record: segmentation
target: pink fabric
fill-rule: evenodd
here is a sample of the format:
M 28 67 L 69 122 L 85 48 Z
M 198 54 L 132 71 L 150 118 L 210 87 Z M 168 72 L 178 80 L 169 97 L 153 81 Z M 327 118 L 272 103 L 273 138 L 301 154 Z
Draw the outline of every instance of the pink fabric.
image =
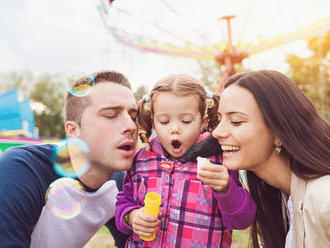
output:
M 116 213 L 116 223 L 120 231 L 130 234 L 126 247 L 230 247 L 231 243 L 231 232 L 223 221 L 223 214 L 221 211 L 221 201 L 230 203 L 225 207 L 225 214 L 229 213 L 230 221 L 236 219 L 229 224 L 231 228 L 236 225 L 247 227 L 253 222 L 255 211 L 255 207 L 253 202 L 245 189 L 240 185 L 237 172 L 231 173 L 230 184 L 231 190 L 234 194 L 225 196 L 214 191 L 208 186 L 200 182 L 197 178 L 197 165 L 193 162 L 188 162 L 181 160 L 172 161 L 165 157 L 161 145 L 157 139 L 152 139 L 150 149 L 144 147 L 137 153 L 132 167 L 128 172 L 126 178 L 123 192 L 119 193 L 117 198 Z M 124 222 L 122 217 L 134 207 L 142 207 L 144 204 L 144 198 L 147 192 L 156 192 L 160 194 L 162 198 L 162 202 L 160 208 L 160 212 L 162 213 L 161 224 L 156 235 L 156 240 L 149 242 L 143 242 L 138 236 L 133 233 L 131 228 Z M 221 156 L 211 157 L 211 162 L 217 164 L 221 164 Z M 244 220 L 237 219 L 235 214 L 241 215 L 243 210 Z M 246 206 L 242 208 L 243 201 Z M 248 199 L 251 201 L 244 201 Z

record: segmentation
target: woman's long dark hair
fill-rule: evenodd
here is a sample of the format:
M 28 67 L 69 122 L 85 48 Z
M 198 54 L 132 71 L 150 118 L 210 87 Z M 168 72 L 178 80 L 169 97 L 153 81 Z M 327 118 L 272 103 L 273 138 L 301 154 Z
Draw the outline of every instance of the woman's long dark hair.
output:
M 236 74 L 226 82 L 225 87 L 226 88 L 234 84 L 249 90 L 253 95 L 263 115 L 266 124 L 280 140 L 283 146 L 281 154 L 289 157 L 292 171 L 299 177 L 303 179 L 316 178 L 330 173 L 330 123 L 320 116 L 318 112 L 310 101 L 293 81 L 281 73 L 276 71 L 261 70 Z M 247 171 L 248 184 L 251 195 L 257 206 L 257 211 L 255 221 L 252 227 L 252 237 L 253 247 L 259 248 L 258 235 L 264 248 L 273 248 L 284 247 L 286 235 L 286 227 L 282 216 L 281 191 L 268 184 L 258 177 L 252 171 Z

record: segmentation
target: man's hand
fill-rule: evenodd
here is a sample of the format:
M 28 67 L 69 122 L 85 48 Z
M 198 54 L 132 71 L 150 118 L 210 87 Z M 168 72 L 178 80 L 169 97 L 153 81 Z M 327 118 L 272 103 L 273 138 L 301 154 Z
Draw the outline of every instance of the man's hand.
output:
M 134 233 L 140 236 L 151 237 L 157 230 L 160 224 L 160 220 L 155 216 L 148 215 L 144 213 L 144 208 L 138 208 L 140 209 L 135 209 L 130 212 L 129 215 L 129 223 L 132 227 Z
M 202 165 L 200 166 L 197 174 L 197 178 L 202 182 L 214 189 L 216 191 L 220 193 L 224 194 L 227 192 L 229 184 L 229 175 L 228 170 L 225 166 L 209 163 L 208 164 Z

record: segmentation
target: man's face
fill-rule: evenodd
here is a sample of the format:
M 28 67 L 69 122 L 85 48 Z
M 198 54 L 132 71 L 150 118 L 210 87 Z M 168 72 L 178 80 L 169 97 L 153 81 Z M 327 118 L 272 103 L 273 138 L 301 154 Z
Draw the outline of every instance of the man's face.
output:
M 97 167 L 102 170 L 111 171 L 109 172 L 126 170 L 130 168 L 133 160 L 137 138 L 137 127 L 135 121 L 137 114 L 137 107 L 133 93 L 129 88 L 119 84 L 108 82 L 94 84 L 94 86 L 89 96 L 90 104 L 85 109 L 82 115 L 80 130 L 80 139 L 84 140 L 88 145 L 90 150 L 89 159 L 92 167 Z

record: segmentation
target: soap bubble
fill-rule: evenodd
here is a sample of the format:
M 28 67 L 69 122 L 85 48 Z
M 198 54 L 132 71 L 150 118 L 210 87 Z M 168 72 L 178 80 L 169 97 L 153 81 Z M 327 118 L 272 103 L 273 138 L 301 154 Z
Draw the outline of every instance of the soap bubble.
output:
M 58 217 L 64 219 L 70 219 L 75 217 L 80 214 L 84 207 L 86 203 L 86 191 L 84 191 L 84 188 L 80 182 L 72 178 L 67 178 L 63 177 L 65 178 L 60 178 L 50 184 L 46 194 L 46 199 L 47 205 L 50 209 L 53 214 Z
M 74 71 L 64 79 L 66 90 L 71 94 L 78 97 L 83 97 L 87 95 L 91 92 L 92 88 L 95 83 L 95 79 L 93 73 L 88 76 L 82 75 L 82 72 L 76 72 Z M 79 81 L 79 84 L 76 84 L 76 81 L 81 78 L 84 78 L 84 80 Z
M 54 146 L 52 157 L 53 161 L 54 171 L 61 176 L 68 177 L 78 177 L 82 175 L 87 172 L 90 167 L 90 164 L 88 158 L 89 149 L 87 144 L 83 141 L 79 139 L 75 138 L 67 138 L 62 140 Z

